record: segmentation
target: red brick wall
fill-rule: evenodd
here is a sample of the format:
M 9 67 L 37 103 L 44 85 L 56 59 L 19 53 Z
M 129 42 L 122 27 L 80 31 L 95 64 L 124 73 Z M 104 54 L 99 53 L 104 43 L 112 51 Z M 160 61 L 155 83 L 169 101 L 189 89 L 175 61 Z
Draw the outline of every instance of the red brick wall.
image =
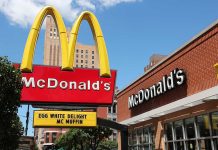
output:
M 131 117 L 161 106 L 201 91 L 217 85 L 218 85 L 218 81 L 216 75 L 213 65 L 218 62 L 218 26 L 217 24 L 208 31 L 184 47 L 178 52 L 177 52 L 163 63 L 139 79 L 131 85 L 117 95 L 118 101 L 118 121 L 121 121 Z M 149 87 L 161 80 L 164 75 L 169 75 L 170 72 L 176 68 L 182 69 L 185 71 L 187 79 L 186 83 L 181 86 L 162 94 L 130 110 L 128 108 L 128 97 L 133 94 L 136 94 L 140 89 Z
M 97 117 L 100 118 L 105 118 L 106 120 L 107 116 L 107 107 L 98 107 L 97 110 Z

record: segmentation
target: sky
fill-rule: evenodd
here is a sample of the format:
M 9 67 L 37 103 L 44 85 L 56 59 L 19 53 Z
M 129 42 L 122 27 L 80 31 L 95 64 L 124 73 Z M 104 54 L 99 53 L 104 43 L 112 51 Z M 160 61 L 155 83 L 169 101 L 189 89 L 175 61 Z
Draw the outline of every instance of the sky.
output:
M 76 17 L 84 10 L 91 10 L 97 17 L 102 29 L 107 47 L 111 68 L 117 70 L 117 86 L 122 89 L 142 75 L 144 68 L 149 62 L 149 57 L 153 54 L 158 54 L 169 55 L 187 42 L 218 19 L 218 0 L 63 0 L 0 0 L 0 56 L 8 56 L 10 61 L 20 63 L 22 59 L 23 51 L 30 28 L 36 15 L 43 6 L 50 5 L 55 6 L 61 14 L 67 27 L 71 28 Z M 78 42 L 85 44 L 94 44 L 90 28 L 85 21 L 80 28 Z M 42 27 L 35 51 L 34 64 L 43 64 L 44 34 L 44 30 Z M 27 106 L 23 105 L 19 110 L 19 115 L 25 128 L 25 118 Z M 31 107 L 30 121 L 29 126 L 28 135 L 33 135 L 32 120 L 33 116 L 32 113 L 33 109 Z

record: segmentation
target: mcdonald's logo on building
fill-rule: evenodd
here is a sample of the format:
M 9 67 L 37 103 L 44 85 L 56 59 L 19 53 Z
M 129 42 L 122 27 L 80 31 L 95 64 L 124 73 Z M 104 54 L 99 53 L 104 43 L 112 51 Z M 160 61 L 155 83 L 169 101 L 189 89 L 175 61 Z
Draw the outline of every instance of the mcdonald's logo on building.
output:
M 54 7 L 48 6 L 40 11 L 35 20 L 30 31 L 25 47 L 22 62 L 20 68 L 22 72 L 22 79 L 24 86 L 22 91 L 21 102 L 24 103 L 34 103 L 61 104 L 96 105 L 111 105 L 113 101 L 114 91 L 116 76 L 116 71 L 110 69 L 106 46 L 102 32 L 101 28 L 95 15 L 88 11 L 83 12 L 77 19 L 74 24 L 71 31 L 69 40 L 67 39 L 67 35 L 66 28 L 64 24 L 63 20 L 59 12 L 54 8 Z M 51 15 L 55 21 L 57 26 L 60 38 L 60 43 L 62 51 L 62 64 L 61 68 L 52 66 L 33 65 L 34 53 L 38 37 L 41 27 L 42 23 L 44 19 L 47 15 Z M 91 28 L 96 45 L 98 50 L 99 58 L 99 62 L 100 70 L 93 69 L 89 69 L 73 68 L 74 56 L 76 42 L 80 25 L 83 20 L 87 20 Z

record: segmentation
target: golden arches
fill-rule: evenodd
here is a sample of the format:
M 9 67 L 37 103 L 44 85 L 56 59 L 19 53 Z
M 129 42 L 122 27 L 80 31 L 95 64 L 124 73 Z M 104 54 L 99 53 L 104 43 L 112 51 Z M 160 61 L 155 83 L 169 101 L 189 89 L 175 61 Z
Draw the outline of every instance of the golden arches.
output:
M 93 36 L 98 49 L 99 57 L 100 75 L 102 75 L 106 77 L 109 77 L 111 73 L 106 70 L 110 70 L 109 62 L 108 57 L 107 50 L 103 35 L 99 24 L 97 19 L 93 13 L 86 11 L 82 13 L 75 22 L 73 27 L 72 28 L 70 36 L 69 51 L 68 59 L 69 65 L 69 66 L 73 66 L 73 61 L 74 63 L 73 57 L 74 59 L 75 46 L 80 25 L 83 20 L 87 20 L 89 24 L 92 31 Z
M 43 21 L 46 16 L 49 15 L 53 16 L 54 21 L 56 22 L 60 38 L 60 43 L 62 51 L 62 70 L 72 70 L 73 66 L 74 58 L 74 54 L 77 37 L 80 25 L 82 20 L 86 19 L 88 22 L 91 28 L 93 35 L 95 41 L 97 45 L 99 55 L 100 71 L 100 76 L 105 77 L 110 77 L 110 69 L 106 46 L 100 26 L 97 19 L 93 13 L 86 11 L 81 14 L 73 25 L 69 42 L 69 45 L 68 43 L 66 29 L 62 18 L 60 14 L 54 7 L 48 6 L 41 10 L 34 21 L 27 39 L 22 60 L 21 67 L 22 72 L 31 72 L 32 70 L 32 66 L 34 53 L 36 44 L 41 27 Z

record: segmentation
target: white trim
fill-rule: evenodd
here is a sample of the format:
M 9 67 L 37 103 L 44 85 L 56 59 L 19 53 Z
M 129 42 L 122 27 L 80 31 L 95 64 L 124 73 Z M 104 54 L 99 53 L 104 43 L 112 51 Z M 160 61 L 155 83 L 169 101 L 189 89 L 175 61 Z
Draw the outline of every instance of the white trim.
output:
M 183 98 L 171 103 L 165 105 L 152 110 L 146 112 L 131 118 L 125 120 L 120 122 L 122 124 L 129 125 L 138 123 L 144 121 L 149 120 L 153 118 L 158 117 L 175 112 L 186 108 L 195 106 L 203 103 L 207 101 L 214 100 L 218 100 L 218 86 L 216 86 L 200 92 L 187 97 Z
M 52 132 L 57 133 L 61 133 L 61 131 L 44 131 L 44 133 L 51 133 Z

